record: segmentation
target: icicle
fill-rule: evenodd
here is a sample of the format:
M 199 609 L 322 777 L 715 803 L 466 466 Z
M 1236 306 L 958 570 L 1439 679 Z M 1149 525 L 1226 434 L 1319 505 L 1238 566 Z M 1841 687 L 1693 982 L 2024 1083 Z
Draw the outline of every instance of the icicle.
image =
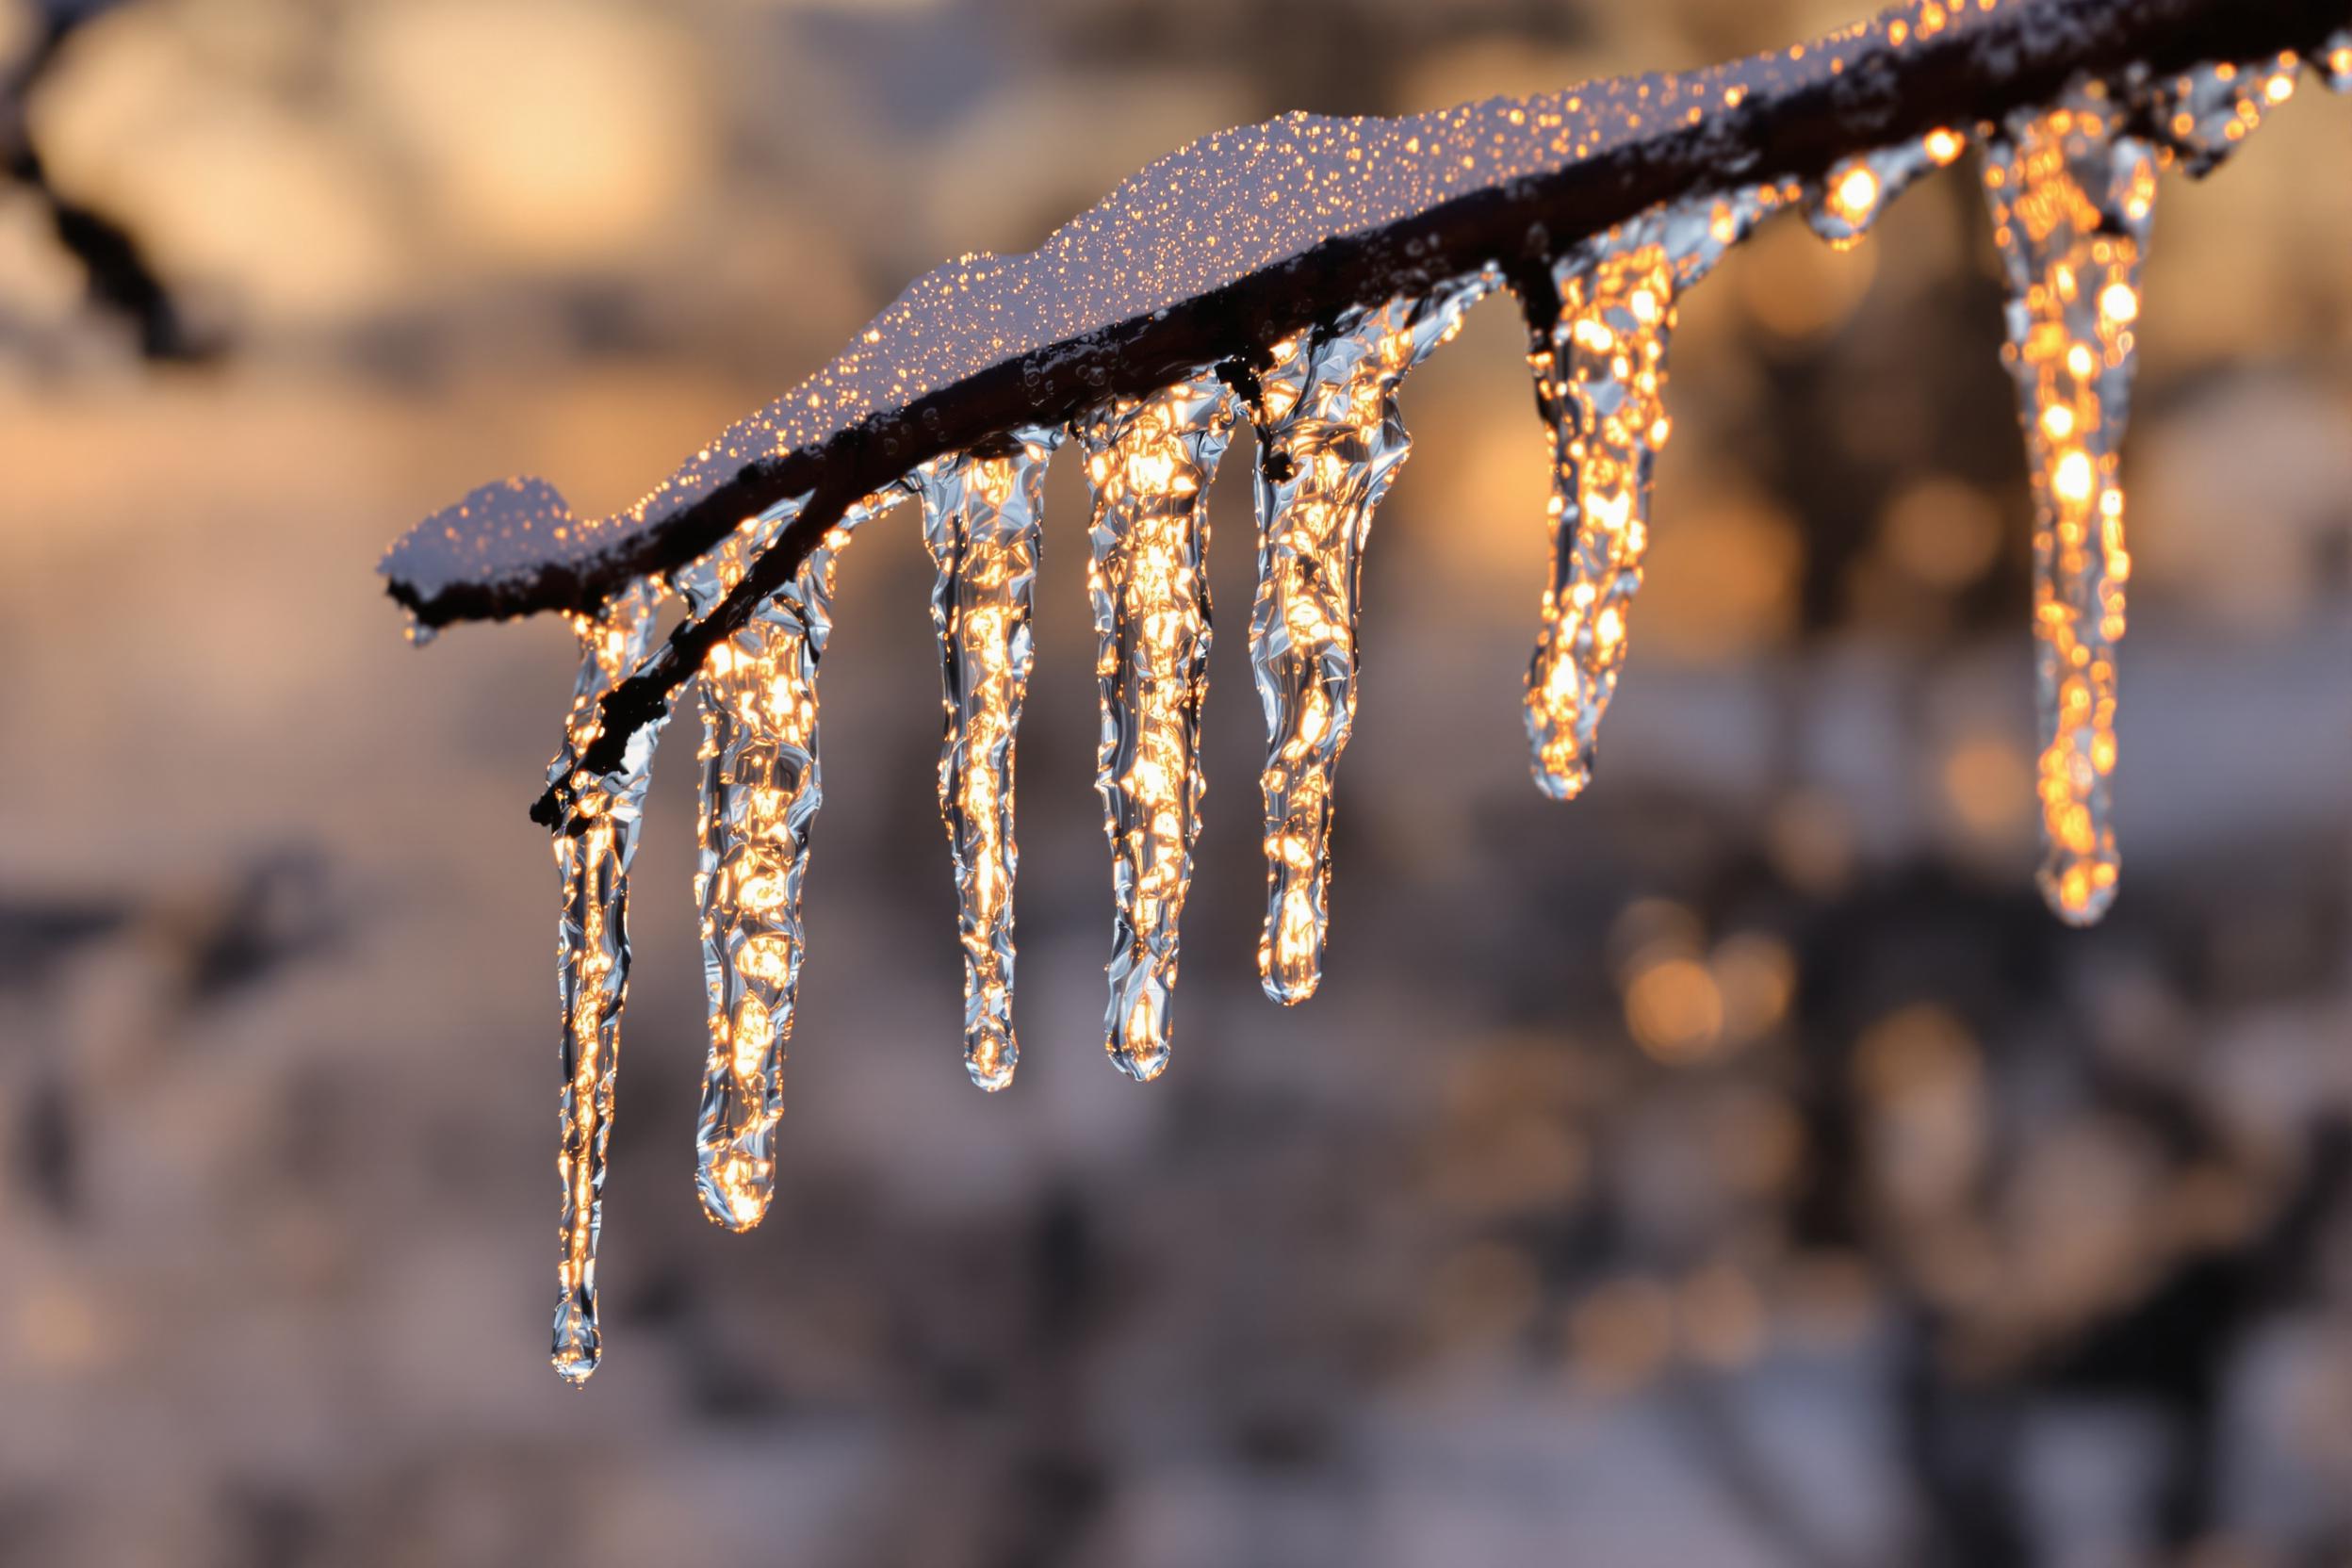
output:
M 583 1382 L 599 1364 L 600 1342 L 596 1289 L 596 1261 L 619 1040 L 629 963 L 626 910 L 629 868 L 636 848 L 645 791 L 663 717 L 631 736 L 620 769 L 580 778 L 574 807 L 552 841 L 564 900 L 559 933 L 559 989 L 564 1014 L 559 1172 L 562 1185 L 560 1294 L 554 1318 L 551 1360 L 565 1380 Z M 549 771 L 550 780 L 562 776 L 600 730 L 599 698 L 650 654 L 660 589 L 643 579 L 604 606 L 600 614 L 572 617 L 584 654 L 562 750 Z
M 1019 1053 L 1011 1016 L 1014 984 L 1013 895 L 1017 860 L 1014 817 L 1015 741 L 1032 655 L 1030 614 L 1040 542 L 1041 492 L 1048 461 L 1063 432 L 1034 426 L 1012 433 L 1004 449 L 948 455 L 925 466 L 910 478 L 923 504 L 925 543 L 939 572 L 931 603 L 942 654 L 946 737 L 939 770 L 939 800 L 954 856 L 965 967 L 965 1065 L 975 1085 L 992 1091 L 1010 1084 Z
M 1213 371 L 1204 371 L 1147 398 L 1114 400 L 1072 427 L 1085 450 L 1093 501 L 1089 589 L 1098 638 L 1102 725 L 1096 784 L 1104 805 L 1117 905 L 1105 1033 L 1112 1061 L 1133 1077 L 1147 1082 L 1164 1070 L 1169 1051 L 1169 1008 L 1178 969 L 1180 920 L 1191 875 L 1200 801 L 1205 788 L 1197 757 L 1200 707 L 1206 692 L 1211 629 L 1205 558 L 1210 534 L 1204 497 L 1230 439 L 1233 413 L 1228 393 Z
M 1373 512 L 1410 449 L 1395 396 L 1404 373 L 1458 331 L 1466 309 L 1495 286 L 1491 273 L 1456 281 L 1429 295 L 1348 312 L 1331 328 L 1275 345 L 1257 412 L 1262 457 L 1255 483 L 1260 567 L 1250 627 L 1251 662 L 1269 738 L 1264 790 L 1270 901 L 1258 957 L 1266 992 L 1285 1004 L 1305 1000 L 1319 983 L 1326 929 L 1331 792 L 1336 765 L 1349 735 L 1355 707 L 1356 631 L 1362 555 Z
M 761 603 L 745 626 L 711 649 L 695 682 L 704 718 L 697 887 L 710 1041 L 696 1130 L 696 1184 L 707 1217 L 732 1231 L 748 1231 L 763 1218 L 774 1191 L 774 1138 L 783 1110 L 782 1075 L 804 947 L 800 905 L 809 829 L 821 801 L 816 672 L 830 629 L 829 612 L 838 558 L 856 527 L 888 501 L 879 495 L 847 512 L 778 592 Z M 704 615 L 733 589 L 752 562 L 807 506 L 805 494 L 749 520 L 721 547 L 678 572 L 675 581 L 693 615 Z
M 2297 62 L 2292 53 L 2255 61 L 2203 64 L 2172 79 L 2157 90 L 2155 112 L 2168 148 L 2188 173 L 2200 178 L 2221 164 L 2259 125 L 2268 111 L 2293 96 Z
M 2331 34 L 2323 45 L 2318 57 L 2318 62 L 2328 87 L 2337 93 L 2352 93 L 2352 27 Z
M 1591 782 L 1596 732 L 1625 662 L 1627 614 L 1642 580 L 1652 467 L 1672 428 L 1663 407 L 1666 352 L 1679 294 L 1696 284 L 1757 221 L 1794 197 L 1792 188 L 1768 185 L 1658 207 L 1571 252 L 1553 266 L 1559 310 L 1554 321 L 1537 329 L 1529 361 L 1553 448 L 1554 567 L 1543 599 L 1543 628 L 1530 667 L 1525 708 L 1536 784 L 1553 799 L 1572 798 Z
M 2156 155 L 2149 142 L 2121 133 L 2121 111 L 2102 99 L 2077 93 L 2045 112 L 2018 114 L 1986 140 L 1984 177 L 2007 286 L 2005 361 L 2017 383 L 2034 498 L 2034 621 L 2041 754 L 2036 774 L 2045 848 L 2038 881 L 2053 911 L 2072 924 L 2094 923 L 2114 900 L 2119 865 L 2110 813 L 2110 777 L 2115 762 L 2116 644 L 2125 631 L 2126 552 L 2118 458 L 2134 361 L 2139 279 L 2155 193 Z
M 1840 251 L 1854 248 L 1886 207 L 1921 174 L 1952 163 L 1966 147 L 1966 139 L 1956 131 L 1937 128 L 1923 137 L 1837 162 L 1809 195 L 1805 214 L 1809 226 L 1823 239 Z

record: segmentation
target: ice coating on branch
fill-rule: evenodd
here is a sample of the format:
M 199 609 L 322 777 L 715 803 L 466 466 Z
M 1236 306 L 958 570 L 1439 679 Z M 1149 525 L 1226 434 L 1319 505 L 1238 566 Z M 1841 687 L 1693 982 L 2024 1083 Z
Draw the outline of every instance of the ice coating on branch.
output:
M 1529 363 L 1553 456 L 1553 568 L 1542 600 L 1542 629 L 1529 670 L 1525 709 L 1535 782 L 1552 799 L 1571 799 L 1590 784 L 1597 730 L 1624 665 L 1630 604 L 1642 582 L 1653 464 L 1672 427 L 1663 406 L 1667 348 L 1679 299 L 1762 219 L 1797 196 L 1791 186 L 1760 186 L 1662 205 L 1569 252 L 1551 270 L 1558 313 L 1533 329 Z
M 1055 352 L 1306 254 L 1328 241 L 1374 233 L 1463 197 L 1498 191 L 1636 148 L 1719 116 L 1795 94 L 1866 86 L 1883 60 L 1930 46 L 2004 48 L 2021 0 L 1966 6 L 1923 0 L 1818 41 L 1700 71 L 1589 82 L 1521 99 L 1494 98 L 1404 119 L 1339 119 L 1299 114 L 1211 135 L 1150 165 L 1022 255 L 962 255 L 914 283 L 823 370 L 705 444 L 635 505 L 603 519 L 576 517 L 543 482 L 486 487 L 421 524 L 387 553 L 382 567 L 412 602 L 427 607 L 453 589 L 514 595 L 556 573 L 573 577 L 624 555 L 640 535 L 716 497 L 751 468 L 817 447 L 863 421 L 886 456 L 915 457 L 910 403 L 1015 359 L 1050 367 Z M 2031 34 L 2034 48 L 2062 48 L 2066 24 L 2053 21 Z M 444 613 L 501 613 L 481 601 Z
M 2115 764 L 2116 644 L 2125 632 L 2125 585 L 2129 576 L 2118 460 L 2134 363 L 2140 281 L 2156 187 L 2157 152 L 2148 140 L 2122 133 L 2122 107 L 2089 90 L 2074 92 L 2051 109 L 2012 116 L 1984 144 L 1984 179 L 2007 291 L 2003 357 L 2017 382 L 2035 507 L 2034 611 L 2040 751 L 2035 778 L 2044 845 L 2038 882 L 2051 909 L 2071 924 L 2095 923 L 2114 901 L 2119 866 L 2111 809 L 2111 776 Z
M 553 1323 L 551 1360 L 564 1378 L 577 1383 L 590 1377 L 601 1360 L 595 1268 L 622 1019 L 630 957 L 626 921 L 629 867 L 636 850 L 645 792 L 662 724 L 657 721 L 632 735 L 621 769 L 584 778 L 572 814 L 552 840 L 564 899 L 559 929 L 559 993 L 563 1010 L 561 1125 L 558 1168 L 562 1184 L 560 1292 Z M 599 615 L 572 618 L 583 655 L 563 747 L 549 772 L 566 771 L 601 727 L 597 699 L 647 655 L 652 645 L 659 587 L 645 581 L 610 602 Z
M 800 912 L 809 830 L 822 801 L 816 671 L 831 629 L 830 605 L 839 557 L 858 524 L 900 496 L 894 492 L 851 508 L 782 587 L 731 637 L 713 646 L 695 681 L 703 716 L 696 885 L 710 1039 L 695 1136 L 697 1191 L 708 1217 L 730 1230 L 748 1231 L 762 1219 L 774 1192 L 775 1135 L 783 1111 L 782 1075 L 805 942 Z M 738 582 L 750 563 L 807 505 L 803 495 L 749 520 L 720 547 L 675 574 L 674 582 L 694 615 L 705 613 Z
M 2201 177 L 2221 164 L 2259 125 L 2268 111 L 2293 96 L 2298 61 L 2293 54 L 2284 54 L 2259 61 L 2208 63 L 2166 81 L 2157 91 L 2154 111 L 2166 144 L 2191 175 Z
M 1966 139 L 1954 130 L 1939 128 L 1922 137 L 1837 162 L 1807 193 L 1805 214 L 1807 224 L 1824 240 L 1840 251 L 1858 245 L 1880 213 L 1919 176 L 1952 162 L 1967 146 Z
M 1015 432 L 998 448 L 936 459 L 910 476 L 923 505 L 925 544 L 939 572 L 931 605 L 941 650 L 946 733 L 939 768 L 939 794 L 955 866 L 960 939 L 965 956 L 965 1063 L 973 1083 L 988 1090 L 1009 1085 L 1019 1059 L 1012 1016 L 1015 967 L 1013 896 L 1017 863 L 1014 808 L 1015 742 L 1033 654 L 1030 618 L 1040 542 L 1042 487 L 1048 462 L 1064 433 L 1039 426 Z
M 1336 766 L 1349 736 L 1356 702 L 1357 625 L 1363 556 L 1373 512 L 1410 449 L 1395 394 L 1405 373 L 1459 331 L 1465 311 L 1500 282 L 1491 269 L 1421 296 L 1349 312 L 1330 328 L 1275 345 L 1253 408 L 1262 452 L 1254 487 L 1259 531 L 1258 576 L 1250 627 L 1250 659 L 1269 740 L 1263 775 L 1269 906 L 1259 948 L 1259 968 L 1267 995 L 1287 1004 L 1305 1000 L 1319 984 L 1328 915 L 1329 842 Z
M 1233 416 L 1230 394 L 1213 370 L 1205 370 L 1148 398 L 1113 400 L 1072 426 L 1084 451 L 1093 503 L 1088 585 L 1099 646 L 1101 725 L 1097 781 L 1112 852 L 1116 910 L 1104 1042 L 1115 1065 L 1141 1082 L 1157 1077 L 1168 1060 L 1172 994 L 1178 972 L 1180 922 L 1189 884 L 1204 782 L 1197 757 L 1201 706 L 1206 694 L 1212 633 L 1205 558 L 1210 536 L 1205 495 L 1229 442 Z

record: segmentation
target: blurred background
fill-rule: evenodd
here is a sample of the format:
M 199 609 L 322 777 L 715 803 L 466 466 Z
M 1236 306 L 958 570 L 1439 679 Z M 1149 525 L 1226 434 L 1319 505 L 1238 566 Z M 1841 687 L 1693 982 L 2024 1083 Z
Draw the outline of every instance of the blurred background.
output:
M 922 551 L 909 515 L 869 528 L 848 559 L 825 686 L 826 781 L 776 1210 L 746 1239 L 704 1221 L 690 1180 L 701 1027 L 687 730 L 673 735 L 634 883 L 637 954 L 602 1256 L 608 1364 L 582 1394 L 546 1365 L 555 1259 L 555 874 L 526 810 L 556 738 L 574 661 L 558 623 L 462 629 L 414 653 L 370 567 L 394 534 L 482 479 L 537 471 L 593 514 L 626 504 L 711 433 L 815 368 L 909 279 L 960 250 L 1027 248 L 1132 169 L 1198 135 L 1287 109 L 1395 113 L 1768 48 L 1854 19 L 1851 0 L 0 0 L 0 58 L 24 62 L 0 224 L 0 1564 L 1049 1565 L 2294 1565 L 2352 1562 L 2352 106 L 2306 84 L 2230 168 L 2161 199 L 2130 446 L 2134 624 L 2123 656 L 2122 899 L 2100 929 L 2064 930 L 2034 893 L 2026 495 L 1982 206 L 1966 166 L 1926 181 L 1849 255 L 1781 222 L 1684 305 L 1650 573 L 1594 789 L 1561 808 L 1529 786 L 1518 705 L 1544 567 L 1544 457 L 1511 304 L 1492 301 L 1404 394 L 1416 449 L 1375 530 L 1358 734 L 1342 770 L 1331 962 L 1320 996 L 1287 1013 L 1260 997 L 1247 449 L 1217 484 L 1208 807 L 1168 1077 L 1138 1088 L 1102 1059 L 1110 877 L 1091 784 L 1096 725 L 1079 473 L 1056 465 L 1024 747 L 1019 1082 L 987 1098 L 964 1080 L 950 872 L 932 794 L 939 720 Z

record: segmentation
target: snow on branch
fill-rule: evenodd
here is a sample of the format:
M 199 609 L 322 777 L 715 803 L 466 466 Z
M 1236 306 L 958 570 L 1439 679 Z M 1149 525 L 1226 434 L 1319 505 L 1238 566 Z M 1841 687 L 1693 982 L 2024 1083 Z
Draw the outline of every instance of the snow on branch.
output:
M 794 570 L 851 506 L 935 456 L 982 446 L 1021 427 L 1062 425 L 1113 396 L 1143 396 L 1209 364 L 1246 368 L 1283 337 L 1341 314 L 1495 265 L 1511 280 L 1548 281 L 1549 261 L 1569 247 L 1660 203 L 1744 182 L 1814 179 L 1838 161 L 1945 126 L 1969 127 L 2051 99 L 2079 74 L 2113 79 L 2311 47 L 2352 22 L 2352 0 L 1920 0 L 1824 40 L 1696 73 L 1613 79 L 1518 101 L 1498 98 L 1414 118 L 1338 120 L 1297 114 L 1207 138 L 1147 168 L 1025 255 L 966 255 L 916 282 L 826 368 L 703 448 L 635 506 L 603 520 L 578 518 L 547 482 L 524 478 L 486 486 L 422 523 L 390 549 L 380 567 L 421 628 L 547 611 L 587 612 L 648 574 L 676 569 L 712 549 L 746 518 L 805 495 L 798 515 L 719 604 L 680 625 L 657 654 L 603 698 L 603 730 L 580 765 L 600 770 Z M 566 781 L 557 779 L 533 814 L 553 825 Z

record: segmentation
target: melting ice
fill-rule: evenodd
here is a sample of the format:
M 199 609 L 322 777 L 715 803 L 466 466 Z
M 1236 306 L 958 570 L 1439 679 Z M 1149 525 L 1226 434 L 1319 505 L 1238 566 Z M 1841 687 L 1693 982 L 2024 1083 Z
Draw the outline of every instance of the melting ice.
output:
M 712 648 L 695 680 L 704 718 L 696 883 L 710 1040 L 696 1129 L 696 1183 L 707 1216 L 730 1230 L 749 1230 L 763 1217 L 774 1193 L 775 1135 L 783 1111 L 782 1076 L 805 942 L 800 912 L 810 825 L 822 802 L 816 675 L 827 637 L 838 561 L 855 528 L 884 501 L 879 496 L 843 514 L 778 593 L 764 600 L 740 631 Z M 739 582 L 752 559 L 803 511 L 805 495 L 752 519 L 718 548 L 676 573 L 675 582 L 693 614 L 705 614 Z
M 1349 312 L 1329 330 L 1276 344 L 1255 412 L 1263 453 L 1254 487 L 1259 526 L 1259 573 L 1250 629 L 1250 658 L 1269 739 L 1263 782 L 1269 896 L 1258 963 L 1266 994 L 1288 1004 L 1310 997 L 1319 983 L 1328 916 L 1329 841 L 1335 769 L 1352 727 L 1356 697 L 1356 629 L 1363 553 L 1373 512 L 1410 449 L 1395 395 L 1405 372 L 1459 331 L 1463 315 L 1497 281 L 1491 271 L 1458 281 L 1431 294 Z
M 629 867 L 636 850 L 651 764 L 662 724 L 658 721 L 633 734 L 619 770 L 583 778 L 570 815 L 552 839 L 564 898 L 559 933 L 559 991 L 563 1008 L 561 1123 L 558 1168 L 562 1184 L 560 1292 L 553 1323 L 552 1360 L 561 1375 L 577 1383 L 594 1373 L 600 1359 L 596 1266 L 623 1007 L 630 960 L 626 921 Z M 572 619 L 583 654 L 562 751 L 550 768 L 550 778 L 565 773 L 600 729 L 598 699 L 650 653 L 660 589 L 643 580 L 607 603 L 599 613 Z
M 1189 882 L 1204 782 L 1197 757 L 1212 637 L 1205 556 L 1210 537 L 1205 495 L 1228 444 L 1233 416 L 1230 396 L 1214 371 L 1203 371 L 1145 399 L 1118 399 L 1075 424 L 1093 499 L 1089 593 L 1098 638 L 1102 723 L 1097 781 L 1112 851 L 1116 909 L 1105 1045 L 1117 1066 L 1140 1081 L 1162 1072 L 1169 1052 L 1169 1009 L 1178 968 L 1179 924 Z
M 800 909 L 809 828 L 822 798 L 815 692 L 839 558 L 857 527 L 902 492 L 921 497 L 941 660 L 946 732 L 938 787 L 955 865 L 964 960 L 966 1070 L 991 1090 L 1014 1076 L 1014 751 L 1028 671 L 1044 468 L 1065 433 L 1036 425 L 930 463 L 845 513 L 790 578 L 694 673 L 704 712 L 698 888 L 710 1039 L 696 1134 L 698 1196 L 712 1220 L 747 1231 L 772 1204 L 784 1062 L 804 946 Z M 2115 656 L 2130 570 L 2118 471 L 2156 172 L 2166 162 L 2201 174 L 2225 160 L 2295 88 L 2295 58 L 2208 64 L 2115 98 L 2095 83 L 1984 130 L 1984 179 L 2007 288 L 2004 359 L 2016 380 L 2032 475 L 2043 892 L 2068 923 L 2093 922 L 2115 898 Z M 1540 787 L 1565 798 L 1590 782 L 1595 735 L 1625 662 L 1629 609 L 1642 578 L 1652 466 L 1668 435 L 1666 356 L 1680 298 L 1761 220 L 1803 195 L 1813 230 L 1839 248 L 1856 243 L 1903 188 L 1965 149 L 1959 131 L 1941 129 L 1835 164 L 1813 182 L 1753 182 L 1657 207 L 1543 263 L 1530 297 L 1531 366 L 1552 448 L 1554 559 L 1524 703 Z M 1248 394 L 1259 437 L 1258 568 L 1250 652 L 1270 743 L 1263 776 L 1269 904 L 1258 960 L 1266 991 L 1288 1004 L 1317 988 L 1326 937 L 1333 775 L 1353 726 L 1362 561 L 1373 512 L 1409 449 L 1396 392 L 1501 275 L 1494 266 L 1273 345 Z M 1166 1068 L 1183 910 L 1204 791 L 1197 748 L 1210 644 L 1204 497 L 1229 442 L 1236 401 L 1218 374 L 1202 369 L 1146 397 L 1113 399 L 1074 421 L 1093 496 L 1089 587 L 1100 649 L 1102 727 L 1098 767 L 1117 895 L 1105 1046 L 1121 1070 L 1147 1081 Z M 551 782 L 573 781 L 554 846 L 564 899 L 560 928 L 562 1257 L 552 1359 L 566 1380 L 585 1380 L 600 1359 L 595 1263 L 629 954 L 625 905 L 653 753 L 668 710 L 631 735 L 611 772 L 577 772 L 604 726 L 599 700 L 651 658 L 655 612 L 668 588 L 707 618 L 810 503 L 801 495 L 744 522 L 722 546 L 662 580 L 642 580 L 573 625 L 584 656 Z M 543 482 L 514 481 L 476 491 L 404 545 L 417 595 L 498 579 L 498 547 L 560 541 L 559 561 L 603 547 Z M 721 489 L 719 465 L 775 456 L 784 436 L 872 402 L 880 354 L 790 426 L 773 410 L 704 452 L 662 492 L 667 516 Z M 2352 90 L 2352 29 L 2334 35 L 2313 62 L 2337 91 Z M 1337 122 L 1299 122 L 1288 130 L 1314 141 Z M 950 344 L 943 366 L 994 349 Z
M 2094 923 L 2115 899 L 2119 864 L 2111 814 L 2111 776 L 2115 764 L 2116 644 L 2125 631 L 2125 586 L 2132 564 L 2125 546 L 2118 457 L 2134 363 L 2139 279 L 2155 194 L 2156 153 L 2147 140 L 2123 133 L 2124 108 L 2090 92 L 2076 92 L 2050 110 L 2015 116 L 1985 140 L 1983 175 L 2007 287 L 2005 359 L 2017 384 L 2035 507 L 2034 611 L 2040 753 L 2035 776 L 2044 846 L 2038 883 L 2054 912 L 2073 924 Z
M 1059 430 L 1036 427 L 1012 433 L 1002 448 L 944 456 L 918 469 L 911 482 L 923 503 L 925 544 L 939 572 L 931 605 L 941 651 L 946 733 L 939 773 L 939 800 L 954 859 L 965 971 L 965 1064 L 973 1082 L 987 1090 L 1009 1085 L 1019 1058 L 1011 1013 L 1014 987 L 1013 892 L 1017 859 L 1014 815 L 1014 744 L 1033 654 L 1030 619 L 1040 541 L 1042 486 L 1048 460 L 1063 436 Z
M 1559 306 L 1551 320 L 1536 322 L 1529 360 L 1552 447 L 1554 483 L 1549 508 L 1555 533 L 1551 575 L 1542 600 L 1543 625 L 1527 684 L 1526 717 L 1538 787 L 1557 800 L 1579 794 L 1591 780 L 1596 733 L 1624 664 L 1629 608 L 1642 580 L 1653 465 L 1672 428 L 1663 404 L 1666 351 L 1679 292 L 1694 285 L 1763 218 L 1793 198 L 1792 187 L 1758 186 L 1658 207 L 1568 253 L 1551 270 Z

